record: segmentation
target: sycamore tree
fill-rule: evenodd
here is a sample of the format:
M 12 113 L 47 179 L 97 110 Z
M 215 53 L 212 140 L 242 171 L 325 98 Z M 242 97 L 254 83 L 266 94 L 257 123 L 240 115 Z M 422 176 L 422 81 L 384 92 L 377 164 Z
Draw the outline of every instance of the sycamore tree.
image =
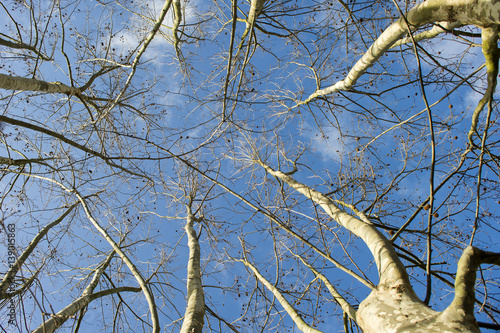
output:
M 0 3 L 3 23 L 0 29 L 0 117 L 1 211 L 0 327 L 7 332 L 99 331 L 112 332 L 231 332 L 474 332 L 500 329 L 499 246 L 500 167 L 496 86 L 498 76 L 500 3 L 492 0 L 362 1 L 240 0 L 207 2 L 194 0 L 37 2 L 15 1 Z

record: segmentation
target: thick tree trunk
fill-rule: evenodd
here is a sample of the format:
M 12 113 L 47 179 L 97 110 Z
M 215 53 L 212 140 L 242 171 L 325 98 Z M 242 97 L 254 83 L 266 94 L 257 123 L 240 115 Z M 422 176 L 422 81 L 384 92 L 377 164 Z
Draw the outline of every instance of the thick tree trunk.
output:
M 479 332 L 479 329 L 472 313 L 466 314 L 462 311 L 450 311 L 438 312 L 433 310 L 417 299 L 410 297 L 406 290 L 397 288 L 399 286 L 378 286 L 377 290 L 373 291 L 359 306 L 357 313 L 357 324 L 362 328 L 364 333 L 401 332 L 420 332 L 424 333 L 431 332 L 439 333 L 444 332 L 464 332 L 468 333 Z
M 459 332 L 474 333 L 479 331 L 474 315 L 476 272 L 481 263 L 487 264 L 500 265 L 500 254 L 485 251 L 469 246 L 464 251 L 458 264 L 455 282 L 455 296 L 451 304 L 442 312 L 434 311 L 418 300 L 413 299 L 407 296 L 405 291 L 389 286 L 380 285 L 361 303 L 357 312 L 357 321 L 365 333 L 386 332 Z

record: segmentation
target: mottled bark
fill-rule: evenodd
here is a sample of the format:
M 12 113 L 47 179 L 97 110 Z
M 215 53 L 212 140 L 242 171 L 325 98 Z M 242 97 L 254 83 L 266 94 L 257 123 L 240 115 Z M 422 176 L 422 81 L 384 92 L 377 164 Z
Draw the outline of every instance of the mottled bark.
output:
M 365 333 L 376 332 L 465 332 L 480 332 L 474 316 L 476 272 L 481 263 L 500 265 L 500 254 L 483 251 L 469 246 L 464 251 L 458 264 L 455 282 L 455 296 L 451 304 L 442 312 L 438 312 L 429 308 L 423 303 L 410 300 L 401 292 L 396 289 L 381 288 L 373 292 L 361 303 L 357 313 L 358 323 L 363 329 Z
M 471 121 L 471 129 L 469 130 L 468 137 L 469 143 L 472 147 L 474 144 L 473 137 L 477 132 L 479 117 L 485 106 L 493 101 L 493 95 L 495 91 L 497 83 L 497 77 L 499 69 L 499 63 L 500 51 L 498 47 L 499 31 L 499 27 L 497 26 L 482 29 L 482 50 L 486 60 L 487 78 L 488 85 L 483 97 L 479 102 L 473 113 Z
M 201 277 L 200 254 L 200 247 L 194 226 L 195 218 L 189 205 L 187 209 L 188 214 L 185 229 L 186 233 L 188 237 L 189 257 L 187 269 L 187 304 L 181 331 L 181 333 L 201 333 L 203 328 L 205 310 L 204 295 Z
M 447 332 L 451 333 L 454 332 L 479 332 L 479 329 L 472 313 L 465 315 L 461 312 L 449 311 L 439 312 L 433 310 L 420 301 L 409 297 L 405 290 L 396 287 L 388 288 L 384 286 L 380 286 L 377 290 L 372 292 L 359 306 L 357 313 L 357 324 L 362 328 L 364 333 L 401 332 L 432 332 L 436 333 Z

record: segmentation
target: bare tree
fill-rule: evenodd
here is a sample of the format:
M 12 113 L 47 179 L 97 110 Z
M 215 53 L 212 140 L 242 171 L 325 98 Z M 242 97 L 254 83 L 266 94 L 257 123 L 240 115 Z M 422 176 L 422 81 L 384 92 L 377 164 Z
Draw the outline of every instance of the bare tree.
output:
M 82 0 L 73 3 L 8 1 L 0 6 L 5 23 L 0 29 L 0 169 L 0 202 L 3 263 L 0 279 L 1 328 L 7 331 L 34 332 L 72 331 L 235 332 L 291 331 L 316 332 L 478 332 L 480 328 L 500 330 L 498 279 L 500 260 L 497 223 L 500 200 L 499 117 L 495 97 L 500 52 L 498 46 L 500 15 L 497 3 L 491 0 L 363 1 L 179 1 L 90 2 Z

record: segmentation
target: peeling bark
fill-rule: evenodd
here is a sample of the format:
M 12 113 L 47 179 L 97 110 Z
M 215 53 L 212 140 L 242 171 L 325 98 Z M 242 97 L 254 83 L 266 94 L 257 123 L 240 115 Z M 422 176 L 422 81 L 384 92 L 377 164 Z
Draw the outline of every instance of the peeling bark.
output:
M 404 294 L 394 289 L 382 288 L 372 293 L 361 303 L 357 313 L 358 324 L 362 327 L 365 333 L 376 332 L 465 332 L 475 333 L 480 331 L 474 316 L 476 271 L 482 263 L 500 265 L 500 254 L 485 251 L 469 246 L 464 251 L 458 264 L 455 282 L 455 297 L 451 304 L 441 313 L 428 308 L 425 304 L 407 299 Z

